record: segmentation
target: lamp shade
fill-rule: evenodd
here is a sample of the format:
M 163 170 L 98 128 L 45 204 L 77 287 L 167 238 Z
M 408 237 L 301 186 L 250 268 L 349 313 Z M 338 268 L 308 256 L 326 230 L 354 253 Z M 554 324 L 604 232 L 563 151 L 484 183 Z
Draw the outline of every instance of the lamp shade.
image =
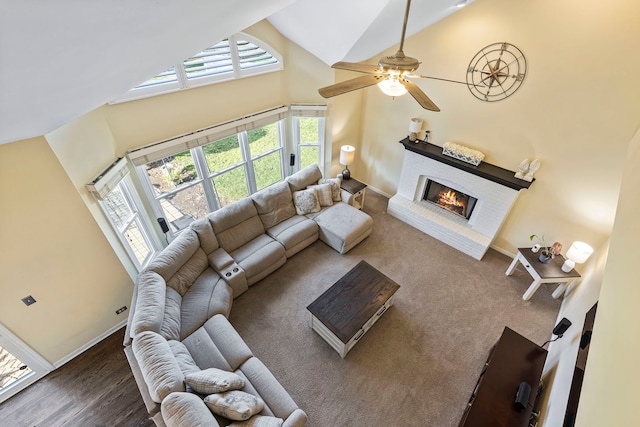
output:
M 578 264 L 583 263 L 588 259 L 593 252 L 593 248 L 587 244 L 581 241 L 573 242 L 566 254 L 566 257 L 571 260 Z
M 340 157 L 340 164 L 344 165 L 348 165 L 352 163 L 353 163 L 354 158 L 355 154 L 355 149 L 353 146 L 347 145 L 343 145 L 345 146 L 341 146 Z
M 417 118 L 410 118 L 409 132 L 414 132 L 416 133 L 420 131 L 422 127 L 423 119 Z
M 593 248 L 587 244 L 581 241 L 573 242 L 566 254 L 566 259 L 561 268 L 565 272 L 570 272 L 574 268 L 576 263 L 584 263 L 589 257 L 593 252 Z

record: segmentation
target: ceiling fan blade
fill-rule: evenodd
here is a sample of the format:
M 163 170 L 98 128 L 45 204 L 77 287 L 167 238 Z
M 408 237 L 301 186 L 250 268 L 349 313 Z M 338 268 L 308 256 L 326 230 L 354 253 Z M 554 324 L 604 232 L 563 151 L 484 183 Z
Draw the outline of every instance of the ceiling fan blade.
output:
M 417 85 L 410 81 L 404 78 L 400 78 L 399 81 L 404 85 L 407 90 L 422 107 L 428 110 L 439 112 L 440 110 L 436 105 Z
M 325 98 L 328 98 L 346 93 L 355 90 L 374 85 L 380 82 L 385 76 L 381 74 L 372 74 L 370 75 L 362 76 L 322 88 L 319 89 L 319 94 Z
M 336 63 L 332 65 L 332 68 L 340 69 L 359 72 L 372 74 L 381 72 L 380 68 L 376 65 L 370 64 L 357 63 L 345 62 L 341 61 Z

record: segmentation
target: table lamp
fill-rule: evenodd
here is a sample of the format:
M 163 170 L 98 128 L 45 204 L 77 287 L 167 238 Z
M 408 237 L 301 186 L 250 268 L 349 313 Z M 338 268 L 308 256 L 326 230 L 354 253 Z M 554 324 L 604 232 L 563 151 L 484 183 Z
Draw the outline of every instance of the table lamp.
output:
M 340 157 L 340 164 L 345 165 L 345 169 L 342 172 L 342 179 L 346 180 L 350 179 L 350 172 L 348 168 L 348 165 L 353 163 L 355 151 L 354 147 L 349 145 L 341 146 Z
M 587 244 L 583 242 L 579 241 L 574 241 L 566 253 L 566 259 L 561 268 L 565 272 L 570 272 L 575 266 L 575 264 L 580 264 L 585 262 L 593 252 L 593 248 Z
M 409 130 L 409 140 L 413 142 L 418 140 L 418 133 L 421 131 L 422 127 L 423 119 L 417 118 L 412 118 L 410 119 Z

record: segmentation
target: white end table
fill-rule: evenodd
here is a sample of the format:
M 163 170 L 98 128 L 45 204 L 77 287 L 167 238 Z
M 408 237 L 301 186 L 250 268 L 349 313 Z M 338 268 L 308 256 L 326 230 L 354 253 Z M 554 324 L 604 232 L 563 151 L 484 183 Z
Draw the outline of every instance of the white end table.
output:
M 581 277 L 579 273 L 574 269 L 567 273 L 560 269 L 565 260 L 562 255 L 558 255 L 548 263 L 543 263 L 538 260 L 539 253 L 533 253 L 530 248 L 518 248 L 518 252 L 510 265 L 506 271 L 506 275 L 511 276 L 519 261 L 534 280 L 522 296 L 523 300 L 529 300 L 533 294 L 537 291 L 541 284 L 546 283 L 556 283 L 560 284 L 552 294 L 553 298 L 558 298 L 574 280 Z

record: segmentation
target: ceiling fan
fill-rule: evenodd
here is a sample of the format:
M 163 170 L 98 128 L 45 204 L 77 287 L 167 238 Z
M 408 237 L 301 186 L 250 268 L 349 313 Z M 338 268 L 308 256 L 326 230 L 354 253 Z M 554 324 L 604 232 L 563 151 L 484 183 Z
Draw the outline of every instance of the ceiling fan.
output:
M 433 111 L 440 111 L 437 105 L 414 83 L 406 78 L 425 78 L 425 76 L 411 74 L 419 67 L 420 63 L 417 59 L 404 55 L 403 48 L 411 0 L 407 0 L 406 8 L 399 49 L 394 55 L 381 58 L 377 65 L 346 62 L 338 62 L 332 65 L 333 68 L 365 73 L 368 75 L 355 78 L 318 89 L 321 96 L 328 98 L 377 84 L 384 93 L 390 96 L 400 96 L 409 93 L 423 108 Z

